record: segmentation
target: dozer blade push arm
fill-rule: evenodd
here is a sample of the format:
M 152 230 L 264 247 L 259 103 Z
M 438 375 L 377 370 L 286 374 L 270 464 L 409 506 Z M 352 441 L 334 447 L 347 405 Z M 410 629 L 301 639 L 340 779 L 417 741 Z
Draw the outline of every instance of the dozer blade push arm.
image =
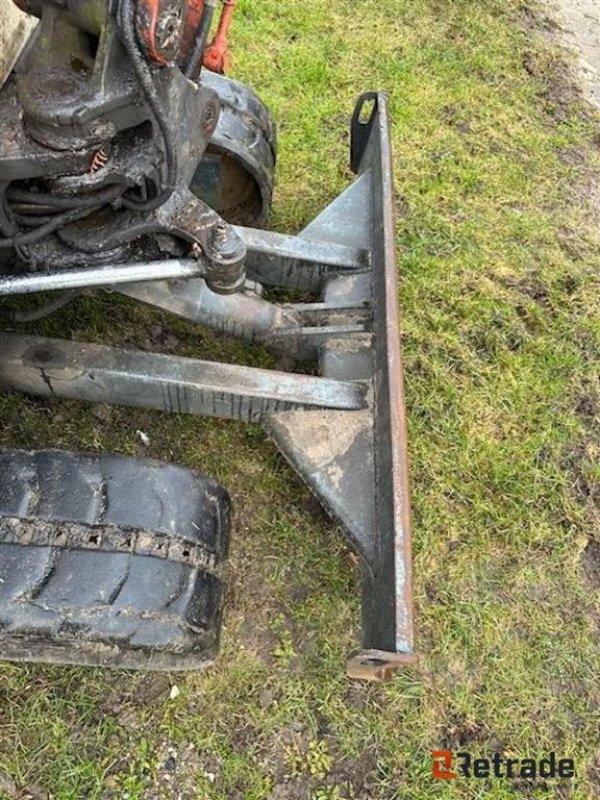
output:
M 117 288 L 131 297 L 202 324 L 256 342 L 292 358 L 315 362 L 318 375 L 308 376 L 233 365 L 212 364 L 192 358 L 127 351 L 105 346 L 6 334 L 0 336 L 0 386 L 33 394 L 148 407 L 179 413 L 202 414 L 261 423 L 302 478 L 344 528 L 362 564 L 362 651 L 348 662 L 350 675 L 365 679 L 384 679 L 414 660 L 411 551 L 406 432 L 397 295 L 392 168 L 386 95 L 370 92 L 359 100 L 352 123 L 352 163 L 357 173 L 356 181 L 295 238 L 240 228 L 248 250 L 248 272 L 252 280 L 317 293 L 321 300 L 278 306 L 255 294 L 249 283 L 247 292 L 227 297 L 213 294 L 201 278 L 188 278 L 189 261 L 180 261 L 182 281 L 143 281 L 139 271 L 135 283 Z

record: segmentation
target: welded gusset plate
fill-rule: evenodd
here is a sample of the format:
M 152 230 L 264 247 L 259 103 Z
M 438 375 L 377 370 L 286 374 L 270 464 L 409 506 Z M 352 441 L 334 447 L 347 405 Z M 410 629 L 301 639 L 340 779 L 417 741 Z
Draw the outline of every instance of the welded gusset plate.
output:
M 353 677 L 382 681 L 414 660 L 410 519 L 407 473 L 407 448 L 398 305 L 392 165 L 386 95 L 371 92 L 360 99 L 352 121 L 352 164 L 359 174 L 357 180 L 302 232 L 301 237 L 310 241 L 363 249 L 369 252 L 369 268 L 350 274 L 332 276 L 323 283 L 324 300 L 372 307 L 373 335 L 327 341 L 321 352 L 322 375 L 342 381 L 369 381 L 373 391 L 369 409 L 350 411 L 327 409 L 267 414 L 265 425 L 286 457 L 333 515 L 341 520 L 352 544 L 363 558 L 363 651 L 349 661 L 348 670 Z
M 341 521 L 363 565 L 362 595 L 363 651 L 348 663 L 351 676 L 383 680 L 414 659 L 410 530 L 405 419 L 397 297 L 392 169 L 386 95 L 371 93 L 360 99 L 353 118 L 351 160 L 358 173 L 355 182 L 297 237 L 236 227 L 247 251 L 248 285 L 235 295 L 216 296 L 198 275 L 203 265 L 193 259 L 105 266 L 103 275 L 88 276 L 91 285 L 116 283 L 126 295 L 201 324 L 270 347 L 297 360 L 318 361 L 318 374 L 312 375 L 209 362 L 172 355 L 128 351 L 102 345 L 0 333 L 0 388 L 33 394 L 114 403 L 263 423 L 284 454 L 332 514 Z M 87 285 L 82 270 L 63 271 L 58 275 L 51 272 L 0 278 L 0 295 Z M 279 304 L 268 301 L 252 281 L 321 294 L 321 302 Z

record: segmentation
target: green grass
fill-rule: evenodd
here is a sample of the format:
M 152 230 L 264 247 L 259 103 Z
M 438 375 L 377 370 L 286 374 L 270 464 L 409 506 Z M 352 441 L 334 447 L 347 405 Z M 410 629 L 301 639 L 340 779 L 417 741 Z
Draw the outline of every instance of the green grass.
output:
M 164 677 L 3 664 L 0 676 L 0 769 L 20 787 L 60 800 L 238 799 L 376 800 L 441 798 L 592 798 L 600 795 L 600 586 L 596 542 L 600 542 L 598 241 L 587 192 L 598 169 L 599 124 L 579 106 L 545 26 L 520 0 L 345 0 L 335 3 L 318 0 L 240 0 L 235 40 L 235 75 L 258 88 L 280 122 L 280 163 L 272 226 L 292 232 L 310 219 L 347 184 L 348 117 L 356 97 L 365 88 L 382 88 L 390 92 L 399 212 L 398 241 L 410 436 L 419 667 L 386 686 L 351 684 L 344 675 L 344 660 L 358 633 L 358 577 L 341 535 L 319 510 L 257 428 L 150 412 L 2 397 L 0 443 L 142 452 L 136 429 L 150 434 L 149 454 L 203 469 L 230 486 L 236 505 L 229 598 L 221 660 L 207 674 Z M 269 357 L 163 317 L 153 322 L 132 304 L 105 298 L 98 302 L 85 298 L 35 330 L 144 345 L 168 333 L 178 338 L 178 351 L 270 365 Z M 431 781 L 429 752 L 439 746 L 538 757 L 550 750 L 576 759 L 576 781 L 530 787 L 505 781 Z M 172 749 L 177 766 L 173 774 L 164 767 Z M 173 682 L 181 695 L 168 699 Z

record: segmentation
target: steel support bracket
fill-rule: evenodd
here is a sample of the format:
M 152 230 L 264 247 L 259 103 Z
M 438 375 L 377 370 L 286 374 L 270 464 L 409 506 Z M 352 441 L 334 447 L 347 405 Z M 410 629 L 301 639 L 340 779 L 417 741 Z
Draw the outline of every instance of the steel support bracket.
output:
M 112 266 L 100 269 L 42 273 L 0 280 L 0 295 L 107 283 L 133 298 L 202 324 L 317 364 L 314 376 L 211 363 L 177 356 L 126 351 L 101 345 L 0 333 L 0 387 L 35 394 L 132 405 L 257 422 L 262 424 L 286 458 L 344 529 L 362 564 L 362 650 L 348 662 L 350 676 L 382 681 L 414 661 L 411 546 L 405 409 L 400 344 L 392 159 L 386 94 L 371 92 L 360 97 L 351 125 L 351 162 L 358 178 L 296 238 L 242 228 L 235 229 L 247 248 L 250 281 L 306 290 L 315 296 L 308 304 L 273 304 L 262 298 L 255 282 L 231 297 L 215 295 L 202 279 L 198 262 L 185 260 Z
M 362 651 L 348 661 L 350 676 L 382 681 L 415 660 L 413 623 L 411 543 L 405 408 L 400 342 L 393 178 L 387 95 L 371 92 L 360 97 L 352 120 L 351 162 L 358 175 L 354 183 L 302 232 L 301 238 L 368 251 L 370 264 L 367 273 L 326 278 L 322 291 L 325 299 L 371 306 L 373 320 L 372 341 L 333 340 L 323 346 L 321 355 L 322 375 L 347 380 L 367 380 L 373 390 L 368 411 L 343 411 L 331 410 L 269 414 L 264 423 L 283 453 L 335 517 L 341 520 L 354 547 L 362 557 Z

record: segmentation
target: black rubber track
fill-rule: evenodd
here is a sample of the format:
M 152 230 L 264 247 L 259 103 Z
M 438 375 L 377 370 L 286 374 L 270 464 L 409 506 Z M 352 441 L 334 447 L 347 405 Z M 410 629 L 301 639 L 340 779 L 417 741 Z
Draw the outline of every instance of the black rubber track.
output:
M 210 663 L 217 654 L 223 595 L 219 570 L 227 553 L 229 497 L 217 482 L 178 466 L 114 455 L 96 456 L 54 451 L 8 451 L 0 451 L 0 658 L 10 659 L 153 669 L 198 669 Z

